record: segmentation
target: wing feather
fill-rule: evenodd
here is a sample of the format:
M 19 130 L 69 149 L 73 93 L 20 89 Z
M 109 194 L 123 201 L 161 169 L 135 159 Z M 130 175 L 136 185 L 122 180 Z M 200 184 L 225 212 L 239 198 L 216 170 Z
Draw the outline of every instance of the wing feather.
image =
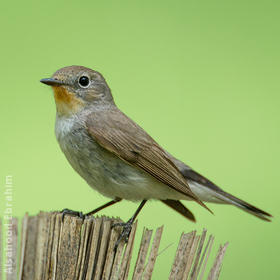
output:
M 187 182 L 169 156 L 144 130 L 115 107 L 113 107 L 109 110 L 100 110 L 92 113 L 87 117 L 86 125 L 89 135 L 95 139 L 100 146 L 116 155 L 123 160 L 142 169 L 163 183 L 183 194 L 191 198 L 211 212 L 208 208 L 191 190 Z

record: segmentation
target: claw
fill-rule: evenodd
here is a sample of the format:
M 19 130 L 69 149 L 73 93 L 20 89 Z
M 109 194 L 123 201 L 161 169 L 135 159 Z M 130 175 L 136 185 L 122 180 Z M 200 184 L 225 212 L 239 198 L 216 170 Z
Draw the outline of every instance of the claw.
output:
M 127 244 L 129 236 L 132 228 L 132 226 L 134 219 L 130 219 L 127 223 L 118 223 L 114 224 L 111 226 L 112 228 L 120 226 L 121 227 L 123 227 L 123 231 L 121 233 L 119 238 L 116 242 L 114 248 L 115 253 L 118 247 L 118 246 L 123 239 Z
M 64 221 L 64 219 L 65 215 L 69 215 L 78 217 L 84 220 L 85 219 L 85 215 L 82 212 L 76 211 L 69 209 L 65 208 L 67 209 L 64 209 L 61 211 L 62 215 L 62 221 Z

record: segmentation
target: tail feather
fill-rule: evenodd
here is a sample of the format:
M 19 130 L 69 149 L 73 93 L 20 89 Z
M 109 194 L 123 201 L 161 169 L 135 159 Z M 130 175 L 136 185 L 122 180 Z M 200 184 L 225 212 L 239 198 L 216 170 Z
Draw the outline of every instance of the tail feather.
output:
M 225 192 L 211 181 L 206 178 L 195 171 L 190 167 L 185 164 L 168 153 L 167 153 L 177 167 L 181 173 L 191 186 L 191 183 L 196 184 L 192 190 L 196 193 L 195 190 L 196 188 L 198 190 L 197 194 L 196 194 L 198 198 L 205 202 L 223 203 L 230 204 L 234 205 L 243 210 L 263 220 L 267 221 L 271 221 L 270 219 L 272 216 L 268 213 L 240 199 L 230 194 Z M 201 197 L 201 190 L 202 192 L 210 195 L 210 201 L 208 196 L 207 199 Z M 212 200 L 213 197 L 217 198 L 216 202 Z
M 272 215 L 244 201 L 230 194 L 223 191 L 216 193 L 216 197 L 226 202 L 227 203 L 231 204 L 251 214 L 263 220 L 271 222 L 270 217 L 271 219 Z
M 194 216 L 191 211 L 186 208 L 180 201 L 173 200 L 169 200 L 169 199 L 167 200 L 161 200 L 163 203 L 170 207 L 174 210 L 182 215 L 186 218 L 194 222 L 196 221 Z

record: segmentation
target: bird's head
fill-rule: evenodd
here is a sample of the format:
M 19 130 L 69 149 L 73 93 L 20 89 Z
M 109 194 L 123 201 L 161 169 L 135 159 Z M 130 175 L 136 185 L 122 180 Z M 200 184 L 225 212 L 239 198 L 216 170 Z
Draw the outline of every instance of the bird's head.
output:
M 86 107 L 90 106 L 114 103 L 110 89 L 102 75 L 98 72 L 82 66 L 69 66 L 60 69 L 54 73 L 52 77 L 40 80 L 43 83 L 52 86 L 54 93 L 55 100 L 58 114 L 68 116 L 76 113 Z

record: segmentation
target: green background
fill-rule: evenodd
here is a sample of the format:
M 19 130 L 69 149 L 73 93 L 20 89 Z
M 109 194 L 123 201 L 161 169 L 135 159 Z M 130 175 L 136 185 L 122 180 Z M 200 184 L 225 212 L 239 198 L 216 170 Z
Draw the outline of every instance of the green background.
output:
M 192 224 L 159 202 L 150 202 L 139 216 L 138 242 L 144 225 L 153 228 L 165 224 L 161 248 L 174 244 L 158 258 L 153 279 L 167 279 L 181 231 L 201 230 L 205 227 L 216 236 L 215 251 L 219 243 L 230 242 L 220 279 L 279 279 L 279 193 L 279 145 L 280 141 L 279 124 L 280 119 L 279 52 L 280 45 L 279 34 L 279 1 L 202 1 L 31 1 L 1 2 L 0 20 L 1 32 L 1 102 L 0 106 L 1 132 L 1 217 L 4 209 L 3 189 L 6 175 L 12 175 L 14 184 L 14 214 L 21 218 L 27 210 L 30 214 L 66 208 L 88 211 L 109 200 L 94 191 L 73 171 L 60 150 L 54 135 L 55 107 L 51 89 L 39 83 L 40 78 L 50 77 L 60 67 L 71 65 L 84 65 L 103 73 L 112 90 L 116 102 L 122 110 L 149 132 L 162 146 L 228 191 L 273 214 L 273 223 L 266 223 L 231 206 L 207 204 L 215 212 L 214 216 L 201 207 L 190 202 L 190 208 L 197 216 L 197 224 Z M 136 203 L 123 202 L 102 212 L 108 215 L 115 215 L 127 220 L 136 208 Z

